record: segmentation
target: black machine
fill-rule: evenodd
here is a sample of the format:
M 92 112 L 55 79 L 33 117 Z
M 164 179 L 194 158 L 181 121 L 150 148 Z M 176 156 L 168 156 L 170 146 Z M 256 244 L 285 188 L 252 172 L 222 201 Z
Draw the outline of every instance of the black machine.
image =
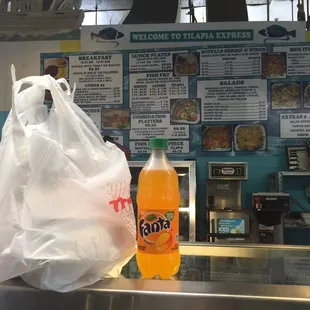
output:
M 283 244 L 283 222 L 285 214 L 290 210 L 290 205 L 289 201 L 290 199 L 289 194 L 283 193 L 253 193 L 253 204 L 256 214 L 256 218 L 259 225 L 258 228 L 259 239 L 261 243 L 266 243 Z

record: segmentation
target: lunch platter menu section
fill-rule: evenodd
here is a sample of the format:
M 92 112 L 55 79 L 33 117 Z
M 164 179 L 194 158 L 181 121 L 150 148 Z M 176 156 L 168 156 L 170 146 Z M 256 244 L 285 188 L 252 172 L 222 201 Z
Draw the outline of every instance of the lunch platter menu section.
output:
M 200 54 L 196 52 L 189 52 L 186 50 L 178 50 L 176 51 L 159 51 L 149 52 L 129 53 L 129 105 L 131 112 L 131 128 L 129 134 L 129 146 L 133 154 L 139 154 L 148 153 L 148 140 L 153 137 L 161 137 L 169 139 L 168 153 L 173 154 L 188 154 L 190 151 L 190 125 L 197 124 L 201 121 L 201 103 L 200 98 L 190 98 L 189 93 L 189 77 L 196 77 L 199 73 L 199 64 Z
M 154 52 L 146 53 L 148 52 L 136 53 L 129 53 L 129 71 L 132 72 L 156 71 L 161 71 L 172 70 L 173 66 L 173 53 L 166 51 L 164 52 Z
M 76 85 L 74 100 L 94 122 L 103 135 L 114 137 L 121 144 L 130 149 L 134 157 L 149 153 L 148 142 L 151 137 L 167 137 L 169 144 L 168 153 L 178 156 L 220 156 L 219 152 L 226 156 L 255 152 L 260 155 L 268 152 L 277 153 L 280 148 L 284 149 L 283 145 L 290 145 L 290 139 L 310 139 L 310 69 L 310 43 L 287 44 L 267 42 L 266 44 L 215 45 L 211 47 L 195 46 L 175 48 L 128 50 L 124 51 L 87 53 L 63 53 L 41 54 L 41 73 L 50 75 L 57 79 L 65 78 L 72 88 Z M 51 93 L 46 92 L 45 99 L 48 105 L 52 103 Z
M 260 79 L 234 79 L 230 80 L 218 80 L 198 81 L 197 86 L 198 95 L 202 100 L 202 121 L 212 121 L 216 122 L 223 121 L 252 121 L 267 120 L 268 116 L 267 87 L 267 82 Z

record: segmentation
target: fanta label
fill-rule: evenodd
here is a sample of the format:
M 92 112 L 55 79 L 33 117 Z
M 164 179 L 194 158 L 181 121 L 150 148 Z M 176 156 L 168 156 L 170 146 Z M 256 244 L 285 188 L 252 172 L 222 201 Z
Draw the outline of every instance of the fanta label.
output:
M 145 253 L 152 254 L 167 254 L 178 250 L 179 246 L 179 226 L 178 219 L 175 215 L 175 211 L 168 211 L 163 214 L 163 210 L 157 210 L 149 211 L 139 210 L 138 219 L 138 250 Z

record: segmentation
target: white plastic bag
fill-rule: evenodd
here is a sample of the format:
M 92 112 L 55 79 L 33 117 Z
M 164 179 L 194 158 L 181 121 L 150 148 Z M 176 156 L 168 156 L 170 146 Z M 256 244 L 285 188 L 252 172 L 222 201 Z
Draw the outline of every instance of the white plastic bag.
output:
M 21 275 L 26 282 L 36 287 L 64 292 L 94 283 L 104 276 L 118 276 L 122 267 L 131 258 L 135 251 L 135 225 L 134 214 L 130 197 L 130 173 L 124 153 L 112 143 L 104 142 L 96 126 L 86 114 L 73 102 L 69 86 L 64 92 L 59 84 L 67 84 L 65 80 L 56 81 L 50 76 L 29 77 L 18 81 L 13 80 L 12 109 L 3 128 L 0 154 L 0 282 Z M 50 90 L 54 101 L 49 115 L 43 103 L 45 90 Z M 19 91 L 24 84 L 33 85 L 27 89 Z

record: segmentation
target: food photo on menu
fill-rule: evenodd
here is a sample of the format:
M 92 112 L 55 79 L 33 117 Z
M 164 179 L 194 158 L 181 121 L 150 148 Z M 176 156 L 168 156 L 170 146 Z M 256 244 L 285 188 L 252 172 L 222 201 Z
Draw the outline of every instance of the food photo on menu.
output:
M 267 136 L 265 127 L 261 124 L 244 124 L 240 125 L 236 125 L 234 129 L 234 147 L 235 151 L 263 151 L 267 150 Z
M 60 58 L 45 58 L 43 62 L 44 64 L 44 74 L 47 75 L 51 75 L 54 79 L 64 78 L 69 82 L 68 80 L 69 76 L 69 58 L 67 57 L 64 57 Z M 49 90 L 45 90 L 45 101 L 48 102 L 52 102 L 52 98 L 51 94 Z
M 182 99 L 170 99 L 170 120 L 171 124 L 197 124 L 200 122 L 201 116 L 200 109 L 201 103 L 201 99 L 199 98 L 192 99 L 186 98 Z
M 232 149 L 232 126 L 228 125 L 213 125 L 209 126 L 202 126 L 202 135 L 203 151 L 231 151 Z
M 303 83 L 304 90 L 303 91 L 303 107 L 306 108 L 310 108 L 310 82 L 307 82 Z
M 262 53 L 262 78 L 264 79 L 281 78 L 286 78 L 287 72 L 286 74 L 287 68 L 286 70 L 287 65 L 286 58 L 286 53 Z
M 130 130 L 130 113 L 129 109 L 102 109 L 102 129 L 106 129 Z
M 69 75 L 69 59 L 68 57 L 64 57 L 62 58 L 48 58 L 44 59 L 44 73 L 50 75 L 56 79 L 63 78 L 68 79 Z
M 173 54 L 173 75 L 178 76 L 199 75 L 200 71 L 200 53 L 196 52 L 191 52 L 193 53 L 183 53 Z
M 301 87 L 300 83 L 295 82 L 292 82 L 288 83 L 273 83 L 271 86 L 271 105 L 272 109 L 300 109 L 301 105 L 300 103 L 301 91 Z

